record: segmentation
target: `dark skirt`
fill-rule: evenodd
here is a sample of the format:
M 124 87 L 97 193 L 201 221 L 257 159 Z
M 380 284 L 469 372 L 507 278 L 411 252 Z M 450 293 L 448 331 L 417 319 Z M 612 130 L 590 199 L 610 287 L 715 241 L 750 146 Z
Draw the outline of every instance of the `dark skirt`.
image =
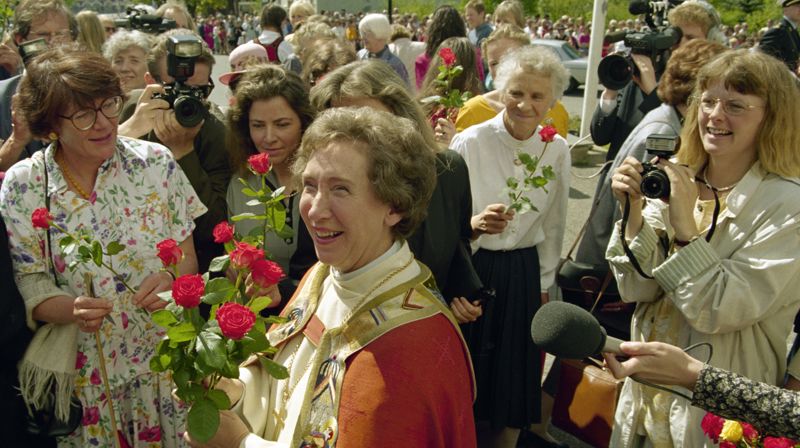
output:
M 475 404 L 475 416 L 478 421 L 488 421 L 495 430 L 505 427 L 523 428 L 540 420 L 541 384 L 541 359 L 539 350 L 532 341 L 530 334 L 531 321 L 541 302 L 539 257 L 536 247 L 508 251 L 479 250 L 473 257 L 473 264 L 485 287 L 495 289 L 496 298 L 484 304 L 483 315 L 474 323 L 464 326 L 464 334 L 469 346 L 474 366 L 477 386 L 477 398 Z

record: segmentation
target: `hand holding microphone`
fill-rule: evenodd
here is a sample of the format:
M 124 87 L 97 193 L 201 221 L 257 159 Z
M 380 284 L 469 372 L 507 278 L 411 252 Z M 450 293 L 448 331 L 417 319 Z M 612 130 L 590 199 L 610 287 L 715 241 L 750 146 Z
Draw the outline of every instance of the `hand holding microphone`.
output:
M 546 352 L 561 358 L 574 359 L 582 359 L 595 354 L 605 352 L 624 355 L 620 349 L 621 340 L 608 336 L 605 330 L 589 312 L 573 304 L 559 301 L 555 301 L 543 305 L 534 316 L 531 326 L 531 335 L 534 343 Z

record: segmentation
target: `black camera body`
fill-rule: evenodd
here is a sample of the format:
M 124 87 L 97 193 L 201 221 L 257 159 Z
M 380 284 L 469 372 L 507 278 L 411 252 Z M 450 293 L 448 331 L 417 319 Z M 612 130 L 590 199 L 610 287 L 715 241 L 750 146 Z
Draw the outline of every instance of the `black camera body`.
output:
M 605 42 L 610 43 L 624 40 L 625 46 L 630 49 L 628 54 L 611 54 L 602 59 L 598 66 L 598 76 L 601 84 L 610 89 L 621 90 L 632 80 L 633 76 L 639 76 L 639 71 L 630 54 L 640 54 L 648 56 L 652 60 L 657 78 L 665 71 L 671 48 L 681 40 L 683 34 L 679 28 L 666 25 L 666 13 L 671 7 L 681 3 L 680 1 L 672 2 L 664 2 L 660 7 L 655 6 L 658 2 L 645 3 L 635 0 L 630 3 L 629 10 L 632 14 L 645 14 L 645 20 L 649 27 L 649 31 L 623 33 L 611 39 L 606 39 Z
M 648 162 L 643 162 L 642 180 L 640 186 L 640 190 L 644 196 L 653 199 L 665 199 L 669 198 L 670 192 L 670 181 L 665 171 L 660 168 L 656 165 Z M 649 154 L 662 158 L 668 158 L 672 156 L 678 148 L 679 140 L 676 136 L 660 134 L 651 134 L 646 141 L 646 149 Z
M 167 101 L 175 112 L 176 120 L 184 127 L 194 127 L 208 117 L 207 91 L 205 87 L 196 87 L 187 85 L 186 82 L 194 73 L 195 62 L 202 51 L 202 42 L 198 36 L 188 34 L 184 35 L 169 36 L 167 43 L 167 73 L 176 81 L 164 85 L 165 94 L 155 94 L 153 98 L 159 98 Z
M 155 34 L 159 34 L 172 29 L 176 28 L 176 24 L 175 20 L 167 19 L 161 17 L 145 13 L 147 12 L 133 7 L 128 7 L 126 11 L 127 17 L 122 19 L 118 19 L 114 21 L 116 27 L 142 31 L 148 33 Z
M 30 40 L 19 44 L 18 49 L 21 58 L 23 62 L 26 66 L 28 62 L 36 56 L 47 50 L 49 46 L 46 40 L 42 38 L 38 38 L 40 39 Z

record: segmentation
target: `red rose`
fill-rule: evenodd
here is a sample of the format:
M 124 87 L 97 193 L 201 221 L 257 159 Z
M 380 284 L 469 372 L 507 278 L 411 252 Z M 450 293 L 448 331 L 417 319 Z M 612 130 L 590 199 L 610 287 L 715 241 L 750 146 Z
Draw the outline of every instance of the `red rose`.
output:
M 216 316 L 217 321 L 224 336 L 234 340 L 240 340 L 248 333 L 253 326 L 256 320 L 256 315 L 251 309 L 238 303 L 229 302 L 222 305 L 218 310 Z
M 719 445 L 719 448 L 737 448 L 737 447 L 736 443 L 731 442 L 727 441 L 721 441 Z
M 231 264 L 234 269 L 249 269 L 253 262 L 260 259 L 264 259 L 264 251 L 244 242 L 236 242 L 236 248 L 231 252 L 230 257 Z
M 280 265 L 271 261 L 263 259 L 260 259 L 253 262 L 250 267 L 253 281 L 255 284 L 262 288 L 267 288 L 278 283 L 284 274 Z
M 31 220 L 34 228 L 44 229 L 48 229 L 50 227 L 50 223 L 53 221 L 53 217 L 46 208 L 38 208 L 34 210 L 31 216 Z
M 183 256 L 183 253 L 177 242 L 173 239 L 167 239 L 156 244 L 158 259 L 159 257 L 165 267 L 176 265 L 180 262 Z
M 456 57 L 452 49 L 446 47 L 439 50 L 438 55 L 442 60 L 445 66 L 449 68 L 453 66 L 456 61 Z
M 758 431 L 751 425 L 742 421 L 741 424 L 743 431 L 743 436 L 746 440 L 751 441 L 755 441 L 759 436 Z
M 763 448 L 794 448 L 796 445 L 796 443 L 790 439 L 786 438 L 766 437 L 763 440 Z
M 226 243 L 230 241 L 234 238 L 234 227 L 224 220 L 215 226 L 212 232 L 214 239 L 214 243 Z
M 719 441 L 719 436 L 721 432 L 724 425 L 724 419 L 712 413 L 708 412 L 703 418 L 701 422 L 701 427 L 704 433 L 712 440 L 716 443 Z
M 541 138 L 541 141 L 548 143 L 553 141 L 555 136 L 559 133 L 552 125 L 548 125 L 543 127 L 539 134 Z
M 176 304 L 186 308 L 195 308 L 200 304 L 205 286 L 203 278 L 200 274 L 188 274 L 179 277 L 173 282 L 172 289 L 172 296 Z
M 263 175 L 267 173 L 270 169 L 270 165 L 269 156 L 267 153 L 259 153 L 248 158 L 248 163 L 251 171 L 256 174 Z

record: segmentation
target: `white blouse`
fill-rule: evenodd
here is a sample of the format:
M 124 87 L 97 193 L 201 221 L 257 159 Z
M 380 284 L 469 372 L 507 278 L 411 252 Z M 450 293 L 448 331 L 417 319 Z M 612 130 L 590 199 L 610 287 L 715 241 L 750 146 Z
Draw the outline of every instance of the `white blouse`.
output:
M 496 235 L 482 235 L 473 244 L 473 248 L 481 248 L 489 250 L 511 250 L 536 246 L 539 254 L 541 290 L 545 291 L 554 283 L 555 269 L 559 260 L 564 235 L 569 187 L 571 160 L 566 140 L 558 135 L 546 148 L 539 135 L 540 127 L 528 140 L 518 140 L 510 135 L 503 122 L 505 110 L 492 119 L 471 127 L 456 135 L 450 147 L 464 158 L 470 173 L 473 215 L 478 214 L 491 204 L 503 203 L 508 205 L 510 201 L 505 191 L 507 178 L 514 177 L 521 181 L 525 178 L 523 166 L 515 162 L 520 151 L 541 158 L 537 172 L 541 173 L 541 167 L 549 165 L 553 168 L 556 177 L 545 186 L 546 190 L 539 188 L 525 193 L 539 210 L 515 216 L 504 232 Z

